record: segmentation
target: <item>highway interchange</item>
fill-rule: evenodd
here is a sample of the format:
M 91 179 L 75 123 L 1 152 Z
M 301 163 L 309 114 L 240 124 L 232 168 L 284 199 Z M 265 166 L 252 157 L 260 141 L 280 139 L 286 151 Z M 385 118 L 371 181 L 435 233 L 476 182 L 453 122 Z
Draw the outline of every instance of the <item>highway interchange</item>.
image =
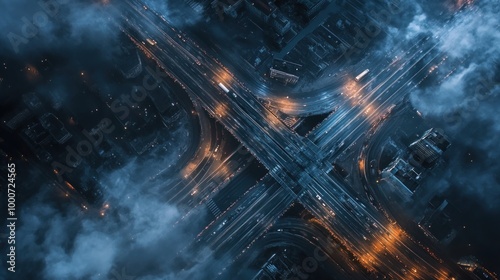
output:
M 370 76 L 360 83 L 351 76 L 343 76 L 333 83 L 339 86 L 329 91 L 328 96 L 333 96 L 330 108 L 335 111 L 305 137 L 300 136 L 287 126 L 249 88 L 255 82 L 239 81 L 239 76 L 220 63 L 216 56 L 203 50 L 185 34 L 170 25 L 166 20 L 139 1 L 129 0 L 127 9 L 123 14 L 123 30 L 145 54 L 157 63 L 162 73 L 166 73 L 186 90 L 194 104 L 201 106 L 242 144 L 253 156 L 234 154 L 240 164 L 248 164 L 255 157 L 269 172 L 239 200 L 223 211 L 197 236 L 188 250 L 195 250 L 199 243 L 228 258 L 228 266 L 242 255 L 247 254 L 250 247 L 275 224 L 282 215 L 295 203 L 299 203 L 314 216 L 318 223 L 353 256 L 352 261 L 354 266 L 363 267 L 363 273 L 358 277 L 387 277 L 394 279 L 461 279 L 469 277 L 452 262 L 440 257 L 413 239 L 390 218 L 369 204 L 365 205 L 353 193 L 350 186 L 332 171 L 334 159 L 347 149 L 349 145 L 362 137 L 398 104 L 402 103 L 410 90 L 415 86 L 413 81 L 426 74 L 429 68 L 446 59 L 436 48 L 436 42 L 429 37 L 419 38 L 410 48 L 399 51 L 397 56 L 385 58 L 370 64 Z M 224 187 L 224 180 L 211 185 L 217 175 L 227 179 L 235 170 L 222 167 L 226 161 L 212 162 L 217 158 L 210 147 L 220 146 L 224 143 L 207 143 L 203 140 L 215 141 L 223 137 L 205 135 L 198 152 L 204 155 L 194 160 L 185 178 L 190 177 L 192 170 L 202 170 L 191 178 L 172 199 L 178 201 L 187 199 L 191 206 L 201 205 L 215 195 L 219 189 Z M 290 105 L 288 111 L 296 110 L 298 115 L 306 113 L 304 108 L 316 106 L 318 99 L 311 98 L 311 103 L 303 102 L 299 105 Z M 329 245 L 323 241 L 316 245 L 327 251 Z M 342 262 L 336 256 L 330 255 L 332 263 Z M 156 44 L 149 44 L 147 38 L 154 38 Z M 285 230 L 282 234 L 290 234 L 290 230 Z M 351 275 L 344 271 L 344 277 Z M 356 74 L 364 69 L 358 68 Z M 196 194 L 198 199 L 191 198 Z

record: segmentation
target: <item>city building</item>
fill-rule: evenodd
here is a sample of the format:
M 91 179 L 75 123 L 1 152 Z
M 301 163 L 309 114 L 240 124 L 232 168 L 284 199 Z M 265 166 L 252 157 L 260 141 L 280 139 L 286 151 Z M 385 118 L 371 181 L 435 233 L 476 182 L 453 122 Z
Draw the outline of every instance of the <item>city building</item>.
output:
M 18 111 L 16 111 L 5 118 L 4 117 L 3 122 L 10 130 L 15 130 L 20 127 L 22 123 L 29 119 L 31 116 L 32 118 L 32 112 L 29 110 L 25 108 L 25 109 Z
M 22 96 L 23 102 L 28 108 L 30 110 L 33 112 L 40 112 L 43 107 L 41 102 L 37 95 L 33 92 L 29 93 Z
M 243 6 L 244 0 L 213 0 L 211 4 L 212 8 L 213 8 L 218 12 L 222 11 L 225 14 L 234 18 L 238 17 L 238 10 Z
M 299 77 L 289 73 L 272 68 L 270 68 L 270 77 L 281 81 L 286 84 L 296 84 L 299 78 Z
M 327 0 L 298 0 L 298 3 L 302 5 L 303 8 L 302 11 L 306 17 L 310 19 L 314 17 L 325 5 L 327 2 Z
M 60 144 L 63 144 L 69 140 L 72 136 L 66 129 L 64 125 L 54 114 L 50 113 L 46 113 L 40 117 L 40 122 L 43 128 L 47 130 L 56 142 Z
M 267 0 L 246 0 L 246 6 L 248 11 L 256 16 L 262 20 L 266 22 L 268 22 L 271 17 L 272 14 L 277 10 L 277 6 L 271 1 Z
M 399 157 L 387 166 L 382 172 L 382 177 L 388 182 L 400 189 L 402 193 L 409 197 L 413 194 L 418 186 L 424 171 L 434 166 L 449 146 L 450 142 L 440 129 L 432 128 L 423 133 L 425 134 L 417 140 L 410 144 L 409 149 L 409 156 L 408 154 L 403 157 Z
M 253 279 L 254 280 L 277 279 L 292 279 L 296 278 L 296 273 L 294 270 L 294 263 L 290 259 L 290 258 L 286 256 L 284 252 L 280 252 L 271 256 L 261 268 Z
M 437 162 L 449 146 L 450 142 L 440 129 L 432 128 L 427 131 L 424 134 L 421 138 L 409 145 L 411 151 L 411 155 L 410 160 L 413 165 L 418 165 L 427 168 L 433 167 Z
M 142 61 L 140 57 L 139 52 L 135 49 L 133 45 L 121 45 L 117 57 L 116 62 L 116 66 L 122 74 L 126 79 L 132 79 L 138 77 L 142 73 L 143 69 Z
M 249 64 L 250 62 L 257 72 L 258 71 L 266 72 L 267 70 L 265 66 L 270 64 L 272 59 L 272 54 L 269 49 L 264 46 L 262 46 L 259 50 L 255 52 L 251 58 L 249 60 Z
M 403 195 L 407 197 L 411 197 L 418 186 L 420 178 L 421 173 L 416 170 L 415 168 L 402 158 L 398 158 L 382 171 L 382 178 L 389 183 L 396 187 Z
M 32 122 L 25 127 L 22 132 L 29 139 L 28 143 L 33 146 L 44 145 L 50 143 L 51 139 L 52 139 L 50 134 L 42 126 L 39 122 Z
M 289 20 L 281 13 L 273 13 L 271 17 L 271 24 L 275 32 L 276 32 L 280 35 L 283 35 L 290 30 L 291 26 L 291 24 Z
M 423 230 L 426 235 L 443 244 L 447 245 L 455 238 L 458 233 L 456 229 L 457 225 L 454 224 L 453 218 L 459 215 L 454 207 L 442 196 L 434 196 L 429 202 L 424 216 L 417 225 Z
M 174 123 L 178 121 L 181 116 L 183 111 L 180 108 L 176 103 L 171 93 L 168 89 L 159 88 L 148 92 L 148 96 L 161 117 L 162 121 L 166 127 L 172 127 Z
M 299 79 L 299 73 L 302 67 L 302 65 L 288 61 L 284 60 L 274 59 L 273 64 L 270 68 L 270 77 L 274 79 L 278 80 L 286 84 L 291 84 L 293 85 L 297 83 Z

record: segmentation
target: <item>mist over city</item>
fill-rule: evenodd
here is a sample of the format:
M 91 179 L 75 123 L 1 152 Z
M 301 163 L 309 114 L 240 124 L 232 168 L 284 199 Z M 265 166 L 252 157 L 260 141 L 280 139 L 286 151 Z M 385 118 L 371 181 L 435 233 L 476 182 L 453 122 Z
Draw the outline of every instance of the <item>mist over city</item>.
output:
M 4 225 L 0 233 L 2 253 L 1 279 L 438 279 L 498 279 L 500 253 L 500 163 L 500 115 L 500 5 L 499 1 L 311 0 L 80 0 L 0 1 L 0 134 L 2 218 Z

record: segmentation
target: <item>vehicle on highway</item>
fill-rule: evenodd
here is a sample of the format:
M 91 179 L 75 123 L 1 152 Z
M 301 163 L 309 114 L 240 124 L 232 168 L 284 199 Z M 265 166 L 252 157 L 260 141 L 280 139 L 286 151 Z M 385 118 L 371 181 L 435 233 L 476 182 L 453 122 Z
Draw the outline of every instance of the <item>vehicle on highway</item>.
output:
M 229 89 L 223 84 L 222 83 L 218 83 L 218 85 L 225 93 L 229 93 Z
M 364 71 L 359 74 L 359 75 L 355 77 L 355 80 L 359 82 L 359 81 L 369 73 L 369 69 L 365 69 Z
M 152 46 L 154 46 L 158 43 L 154 40 L 149 38 L 145 40 Z

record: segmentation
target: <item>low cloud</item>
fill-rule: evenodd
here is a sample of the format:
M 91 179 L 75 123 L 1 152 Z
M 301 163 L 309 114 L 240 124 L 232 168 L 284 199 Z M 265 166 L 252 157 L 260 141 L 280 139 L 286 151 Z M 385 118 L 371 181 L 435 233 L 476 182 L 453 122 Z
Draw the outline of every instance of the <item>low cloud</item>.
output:
M 415 16 L 413 21 L 408 26 L 408 34 L 414 36 L 418 33 L 432 34 L 438 45 L 439 50 L 446 55 L 448 62 L 436 72 L 439 80 L 446 75 L 450 75 L 443 82 L 432 86 L 420 88 L 411 94 L 411 103 L 430 120 L 445 129 L 453 138 L 453 145 L 449 153 L 449 171 L 442 175 L 447 178 L 447 183 L 440 186 L 449 186 L 455 188 L 464 195 L 481 201 L 484 208 L 490 211 L 500 211 L 500 165 L 497 159 L 500 155 L 500 148 L 496 140 L 500 134 L 500 118 L 497 111 L 500 106 L 500 48 L 499 17 L 500 5 L 498 1 L 491 0 L 477 2 L 472 6 L 453 16 L 449 22 L 440 22 L 445 27 L 440 27 L 439 22 L 423 23 L 424 14 Z M 441 36 L 443 29 L 450 31 Z
M 195 24 L 199 22 L 202 19 L 204 10 L 201 5 L 191 1 L 175 0 L 162 1 L 150 0 L 145 0 L 144 3 L 149 7 L 154 10 L 159 14 L 163 16 L 170 23 L 177 27 L 182 27 Z
M 139 168 L 133 160 L 127 166 L 108 175 L 101 181 L 115 184 L 108 185 L 106 196 L 117 202 L 108 209 L 104 217 L 99 217 L 95 214 L 88 213 L 73 204 L 62 206 L 57 204 L 51 196 L 52 189 L 48 186 L 42 186 L 44 190 L 25 204 L 21 210 L 22 224 L 18 231 L 18 249 L 20 253 L 17 275 L 30 278 L 59 279 L 124 279 L 118 275 L 127 275 L 134 278 L 127 279 L 201 279 L 213 276 L 216 271 L 210 250 L 204 249 L 195 254 L 183 251 L 190 243 L 197 232 L 205 214 L 201 209 L 189 219 L 175 225 L 181 216 L 180 210 L 165 201 L 160 194 L 149 190 L 151 183 L 137 184 L 138 179 L 149 174 L 132 173 Z M 135 176 L 126 176 L 131 173 Z

